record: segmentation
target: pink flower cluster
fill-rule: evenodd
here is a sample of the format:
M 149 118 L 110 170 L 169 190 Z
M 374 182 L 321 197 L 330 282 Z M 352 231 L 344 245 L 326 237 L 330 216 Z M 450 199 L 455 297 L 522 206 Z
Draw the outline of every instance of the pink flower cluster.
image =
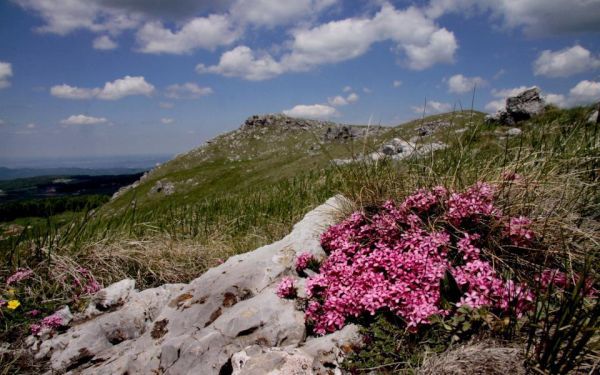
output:
M 379 212 L 371 217 L 357 211 L 341 223 L 331 227 L 322 235 L 321 244 L 329 256 L 321 266 L 320 273 L 308 279 L 306 284 L 308 301 L 305 317 L 318 335 L 343 328 L 348 319 L 388 310 L 403 318 L 409 330 L 414 331 L 422 324 L 427 324 L 432 314 L 447 315 L 452 311 L 442 308 L 440 284 L 447 270 L 453 277 L 463 293 L 456 306 L 466 305 L 475 308 L 487 306 L 501 310 L 521 312 L 528 308 L 533 298 L 531 291 L 524 285 L 504 280 L 482 255 L 479 233 L 475 233 L 479 223 L 488 223 L 495 220 L 499 223 L 520 223 L 520 230 L 508 231 L 512 240 L 524 240 L 530 235 L 522 218 L 515 220 L 503 220 L 501 211 L 494 206 L 494 187 L 484 183 L 478 183 L 462 193 L 451 193 L 441 186 L 430 190 L 420 190 L 408 197 L 399 206 L 390 200 L 382 206 Z M 289 281 L 280 285 L 280 290 L 289 290 Z
M 297 257 L 296 262 L 296 271 L 300 273 L 302 272 L 309 267 L 310 263 L 315 261 L 315 259 L 313 255 L 312 254 L 308 252 L 304 252 Z
M 82 277 L 84 279 L 83 283 L 79 278 L 75 277 L 73 280 L 73 286 L 81 291 L 77 294 L 85 294 L 90 295 L 95 293 L 101 289 L 101 286 L 96 280 L 88 269 L 81 267 L 76 270 Z
M 30 278 L 32 277 L 34 273 L 32 270 L 28 269 L 19 269 L 13 274 L 7 278 L 6 284 L 9 286 L 11 285 Z
M 505 234 L 510 240 L 513 245 L 522 247 L 526 246 L 531 243 L 535 236 L 534 232 L 530 228 L 531 224 L 531 220 L 522 216 L 510 218 L 509 224 L 507 228 Z
M 42 319 L 40 323 L 31 324 L 30 329 L 33 335 L 39 334 L 43 328 L 48 328 L 52 330 L 63 326 L 63 318 L 56 314 L 53 314 Z
M 291 277 L 283 277 L 278 286 L 276 294 L 281 298 L 292 298 L 296 297 L 296 288 L 294 284 L 294 279 Z

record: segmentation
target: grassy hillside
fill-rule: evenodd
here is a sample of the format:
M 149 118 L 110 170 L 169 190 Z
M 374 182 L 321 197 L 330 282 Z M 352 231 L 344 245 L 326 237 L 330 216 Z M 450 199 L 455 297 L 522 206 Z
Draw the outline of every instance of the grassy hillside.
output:
M 78 277 L 77 268 L 82 266 L 91 270 L 95 278 L 105 284 L 126 277 L 134 277 L 141 288 L 167 282 L 187 281 L 233 254 L 248 251 L 282 237 L 302 215 L 334 194 L 342 193 L 355 203 L 348 210 L 361 208 L 367 211 L 389 198 L 402 199 L 419 188 L 443 185 L 450 189 L 460 190 L 478 181 L 499 182 L 506 173 L 517 173 L 529 182 L 525 188 L 507 193 L 502 202 L 504 211 L 539 218 L 544 225 L 539 229 L 551 253 L 573 248 L 588 249 L 598 243 L 600 140 L 598 125 L 587 123 L 590 108 L 563 110 L 549 107 L 545 114 L 521 124 L 522 134 L 508 137 L 507 128 L 485 124 L 482 113 L 466 111 L 433 116 L 390 128 L 357 126 L 358 137 L 347 139 L 324 139 L 330 124 L 311 121 L 294 121 L 281 116 L 269 126 L 246 126 L 221 136 L 153 170 L 136 185 L 99 209 L 60 227 L 47 225 L 42 233 L 34 228 L 10 236 L 1 243 L 1 275 L 8 275 L 18 267 L 30 267 L 37 276 L 20 296 L 23 312 L 34 307 L 48 313 L 67 302 L 77 309 L 82 299 L 64 277 Z M 354 158 L 375 151 L 395 137 L 421 144 L 444 142 L 448 148 L 398 161 L 382 160 L 335 165 L 331 160 Z M 1 338 L 8 341 L 25 333 L 29 320 L 20 314 L 9 315 Z M 160 180 L 163 187 L 161 191 L 152 191 Z

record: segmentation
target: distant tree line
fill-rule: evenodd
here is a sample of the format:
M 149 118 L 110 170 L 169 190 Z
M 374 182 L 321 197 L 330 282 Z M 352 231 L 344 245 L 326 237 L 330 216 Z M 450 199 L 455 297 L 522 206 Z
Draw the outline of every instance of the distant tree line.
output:
M 32 199 L 10 202 L 0 205 L 0 222 L 12 221 L 18 218 L 27 217 L 47 217 L 69 211 L 76 212 L 92 209 L 100 206 L 110 200 L 109 195 L 83 195 L 80 196 L 53 197 L 40 199 Z

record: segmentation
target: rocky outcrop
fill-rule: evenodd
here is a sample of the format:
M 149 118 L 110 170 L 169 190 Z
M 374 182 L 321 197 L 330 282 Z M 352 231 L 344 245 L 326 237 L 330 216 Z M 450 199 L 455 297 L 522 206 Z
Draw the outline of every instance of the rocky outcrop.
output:
M 294 128 L 307 130 L 310 129 L 335 125 L 334 123 L 326 121 L 311 120 L 295 118 L 280 114 L 268 114 L 264 115 L 255 115 L 248 117 L 241 127 L 241 130 L 247 130 L 265 127 Z
M 336 214 L 345 201 L 336 196 L 306 215 L 284 239 L 251 252 L 232 257 L 223 264 L 210 270 L 188 284 L 171 284 L 141 291 L 135 290 L 133 280 L 124 280 L 98 292 L 84 313 L 75 316 L 67 331 L 43 339 L 32 337 L 28 339 L 32 351 L 38 360 L 47 359 L 53 371 L 83 374 L 239 374 L 324 374 L 334 370 L 345 353 L 360 342 L 357 327 L 350 325 L 331 335 L 307 338 L 303 312 L 297 308 L 296 301 L 278 298 L 274 292 L 281 277 L 292 274 L 297 253 L 309 251 L 319 258 L 325 256 L 319 241 L 320 235 L 334 220 Z
M 441 119 L 430 121 L 422 124 L 418 127 L 416 129 L 417 134 L 422 137 L 427 136 L 433 134 L 438 130 L 444 128 L 452 126 L 452 123 L 449 121 Z
M 358 129 L 358 128 L 346 125 L 339 125 L 337 126 L 328 126 L 324 136 L 324 140 L 346 140 L 360 137 L 364 135 L 366 129 Z
M 411 157 L 415 157 L 417 158 L 429 155 L 435 151 L 444 149 L 448 147 L 447 144 L 440 142 L 434 142 L 421 144 L 410 141 L 406 141 L 398 138 L 394 138 L 380 147 L 378 151 L 352 159 L 333 159 L 332 162 L 337 165 L 343 165 L 356 162 L 368 162 L 377 161 L 388 158 L 387 159 L 398 161 Z
M 539 88 L 533 87 L 522 92 L 515 96 L 507 98 L 505 108 L 500 110 L 493 115 L 488 115 L 485 120 L 489 123 L 498 123 L 502 125 L 513 126 L 522 121 L 527 120 L 536 115 L 543 113 L 545 106 L 545 102 L 541 95 Z
M 156 194 L 161 193 L 167 196 L 171 195 L 176 192 L 175 191 L 175 185 L 171 182 L 163 180 L 160 180 L 156 182 L 154 186 L 150 189 L 149 194 Z

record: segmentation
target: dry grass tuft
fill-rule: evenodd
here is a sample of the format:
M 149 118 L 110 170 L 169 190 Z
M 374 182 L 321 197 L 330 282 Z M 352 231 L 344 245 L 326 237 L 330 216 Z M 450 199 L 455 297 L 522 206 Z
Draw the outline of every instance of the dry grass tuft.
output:
M 449 350 L 441 354 L 431 356 L 426 359 L 421 367 L 417 372 L 418 375 L 526 375 L 525 356 L 524 349 L 514 345 L 508 345 L 492 340 L 484 340 L 479 342 L 466 344 Z

